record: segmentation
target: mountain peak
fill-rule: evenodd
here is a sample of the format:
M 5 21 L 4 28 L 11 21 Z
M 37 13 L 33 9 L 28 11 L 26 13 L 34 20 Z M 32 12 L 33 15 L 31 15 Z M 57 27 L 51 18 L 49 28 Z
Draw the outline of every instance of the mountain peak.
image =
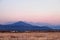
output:
M 17 21 L 19 22 L 15 22 L 18 23 L 26 23 L 22 21 Z
M 19 21 L 12 24 L 13 25 L 20 25 L 24 26 L 25 25 L 32 26 L 32 25 L 26 22 L 22 21 Z

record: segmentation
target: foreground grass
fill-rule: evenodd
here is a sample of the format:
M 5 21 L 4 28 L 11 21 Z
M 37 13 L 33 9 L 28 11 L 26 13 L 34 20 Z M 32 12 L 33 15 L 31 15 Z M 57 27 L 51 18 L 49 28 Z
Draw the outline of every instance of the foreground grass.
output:
M 22 33 L 0 33 L 0 40 L 60 40 L 60 32 L 31 32 L 27 33 L 29 32 L 26 32 Z

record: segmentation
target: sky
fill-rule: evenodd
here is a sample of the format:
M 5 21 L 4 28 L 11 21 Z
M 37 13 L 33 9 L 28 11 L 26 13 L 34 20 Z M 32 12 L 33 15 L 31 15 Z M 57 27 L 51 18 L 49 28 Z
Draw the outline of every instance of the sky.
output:
M 0 0 L 0 23 L 3 23 L 17 21 L 24 21 L 37 22 L 42 22 L 52 24 L 60 24 L 60 0 Z

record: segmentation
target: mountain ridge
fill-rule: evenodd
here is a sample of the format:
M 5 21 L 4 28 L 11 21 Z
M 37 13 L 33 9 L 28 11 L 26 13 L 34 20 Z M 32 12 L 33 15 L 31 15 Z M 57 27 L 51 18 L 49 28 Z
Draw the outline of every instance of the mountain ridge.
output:
M 44 31 L 51 30 L 51 28 L 44 26 L 41 27 L 39 26 L 32 25 L 28 23 L 21 21 L 17 22 L 14 22 L 16 23 L 6 25 L 2 25 L 0 26 L 0 30 L 4 30 L 3 31 L 5 30 L 8 31 L 6 30 L 11 31 L 34 31 L 32 30 L 38 31 L 36 30 L 41 31 L 39 30 Z

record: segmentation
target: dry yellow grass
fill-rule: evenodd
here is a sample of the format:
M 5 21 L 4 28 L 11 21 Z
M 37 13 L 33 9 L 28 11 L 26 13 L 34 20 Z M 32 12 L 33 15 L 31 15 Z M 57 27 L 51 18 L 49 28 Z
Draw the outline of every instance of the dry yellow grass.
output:
M 60 32 L 34 32 L 28 33 L 24 32 L 26 33 L 0 33 L 0 40 L 60 40 Z

